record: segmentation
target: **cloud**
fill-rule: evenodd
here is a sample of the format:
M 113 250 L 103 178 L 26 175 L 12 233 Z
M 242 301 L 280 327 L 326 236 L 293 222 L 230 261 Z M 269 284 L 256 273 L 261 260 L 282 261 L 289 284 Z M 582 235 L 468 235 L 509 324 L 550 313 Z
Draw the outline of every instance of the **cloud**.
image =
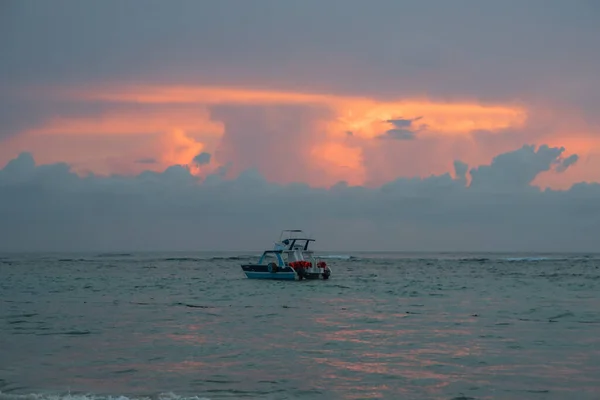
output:
M 399 129 L 395 128 L 397 129 L 391 129 L 386 131 L 385 134 L 378 136 L 378 138 L 383 138 L 381 139 L 389 138 L 397 140 L 410 140 L 415 139 L 416 132 L 411 131 L 406 129 Z
M 376 137 L 382 139 L 389 138 L 397 140 L 410 140 L 415 139 L 418 130 L 425 128 L 423 126 L 416 128 L 411 127 L 415 121 L 422 119 L 422 117 L 417 117 L 412 119 L 391 119 L 386 121 L 394 126 L 394 128 L 388 130 L 383 134 Z
M 64 118 L 88 118 L 106 111 L 106 105 L 98 102 L 85 102 L 74 100 L 54 98 L 50 101 L 42 96 L 31 95 L 21 88 L 9 87 L 4 87 L 0 83 L 0 142 L 15 135 L 19 134 L 44 124 L 57 115 L 61 115 Z
M 195 164 L 199 166 L 209 164 L 211 159 L 211 154 L 206 152 L 203 152 L 195 156 L 193 160 Z
M 212 118 L 223 122 L 225 130 L 222 140 L 214 151 L 216 161 L 220 163 L 230 162 L 229 173 L 236 175 L 247 169 L 256 168 L 270 180 L 282 182 L 291 182 L 299 179 L 314 184 L 324 185 L 344 177 L 355 181 L 360 178 L 361 168 L 360 153 L 332 139 L 328 132 L 321 129 L 322 121 L 331 118 L 331 112 L 326 106 L 312 105 L 280 104 L 282 105 L 224 105 L 212 107 Z
M 154 158 L 143 158 L 135 161 L 136 163 L 143 164 L 156 164 L 158 161 Z
M 466 178 L 466 174 L 468 170 L 468 165 L 462 161 L 456 160 L 454 162 L 455 176 L 460 179 L 464 179 Z
M 541 173 L 545 171 L 549 171 L 554 164 L 561 162 L 559 158 L 565 149 L 563 148 L 551 148 L 546 145 L 540 146 L 536 151 L 534 145 L 525 145 L 519 150 L 499 155 L 495 157 L 490 165 L 486 165 L 471 169 L 470 174 L 472 178 L 470 187 L 480 189 L 499 191 L 512 191 L 526 189 L 530 189 L 531 182 Z M 565 171 L 573 161 L 560 163 L 561 166 Z
M 328 189 L 312 187 L 303 183 L 280 184 L 269 181 L 255 169 L 248 169 L 229 180 L 220 171 L 203 178 L 193 175 L 188 166 L 174 165 L 161 172 L 148 171 L 134 176 L 80 176 L 72 172 L 68 164 L 37 165 L 30 154 L 24 153 L 9 162 L 0 172 L 0 250 L 172 250 L 227 249 L 260 252 L 281 229 L 301 226 L 317 235 L 321 250 L 468 250 L 591 251 L 596 249 L 595 239 L 600 232 L 600 184 L 579 183 L 566 190 L 542 190 L 530 184 L 535 175 L 559 163 L 563 149 L 543 146 L 526 146 L 495 157 L 490 164 L 471 168 L 472 181 L 469 186 L 465 181 L 467 165 L 459 161 L 455 162 L 454 178 L 448 173 L 421 178 L 399 178 L 377 187 L 352 186 L 341 182 Z
M 410 121 L 424 120 L 422 127 L 426 127 L 435 135 L 463 135 L 474 130 L 495 130 L 522 126 L 527 118 L 527 107 L 521 104 L 483 103 L 472 100 L 447 100 L 418 96 L 414 97 L 400 96 L 390 99 L 381 99 L 376 97 L 332 94 L 324 94 L 320 92 L 269 90 L 244 87 L 205 85 L 160 84 L 128 85 L 111 85 L 105 84 L 96 86 L 48 88 L 37 95 L 52 98 L 59 98 L 70 101 L 144 105 L 148 106 L 167 105 L 173 106 L 178 105 L 190 107 L 207 106 L 218 109 L 235 107 L 251 109 L 303 107 L 312 110 L 327 110 L 337 118 L 334 125 L 340 128 L 339 135 L 349 130 L 363 137 L 372 138 L 376 136 L 392 122 L 401 123 L 399 119 L 393 119 L 400 109 L 407 115 L 413 115 Z M 155 121 L 164 121 L 164 115 L 152 115 Z M 140 115 L 141 120 L 147 125 L 154 125 L 153 121 L 147 121 Z M 214 115 L 204 117 L 215 119 Z
M 397 128 L 408 128 L 412 126 L 414 122 L 419 120 L 423 118 L 422 116 L 411 119 L 401 119 L 403 118 L 397 119 L 391 119 L 387 121 L 386 122 L 390 123 L 396 127 Z
M 559 165 L 556 168 L 557 172 L 561 173 L 566 171 L 569 167 L 576 164 L 579 158 L 578 154 L 573 154 L 568 157 L 560 161 Z
M 91 102 L 83 102 L 77 107 L 70 108 L 65 106 L 76 102 L 63 98 L 66 105 L 56 108 L 48 104 L 50 117 L 40 120 L 4 141 L 0 147 L 0 163 L 23 151 L 28 151 L 36 155 L 36 159 L 46 163 L 63 160 L 69 162 L 77 173 L 95 172 L 104 174 L 121 173 L 129 174 L 142 172 L 143 168 L 162 169 L 170 165 L 192 163 L 193 158 L 208 147 L 214 148 L 223 135 L 223 124 L 210 119 L 209 111 L 205 108 L 185 106 L 122 104 L 114 104 Z M 139 160 L 155 159 L 154 163 L 140 163 Z M 56 99 L 59 104 L 62 99 Z
M 148 0 L 143 8 L 114 0 L 85 5 L 73 0 L 58 0 L 48 5 L 27 0 L 7 2 L 0 14 L 0 164 L 27 150 L 41 163 L 68 162 L 78 174 L 138 174 L 145 168 L 158 172 L 173 164 L 193 164 L 192 158 L 203 151 L 212 155 L 209 173 L 224 165 L 229 177 L 254 167 L 271 181 L 286 182 L 296 179 L 295 164 L 310 184 L 330 185 L 341 179 L 353 184 L 378 185 L 399 175 L 420 177 L 446 172 L 457 158 L 471 165 L 484 164 L 496 154 L 530 143 L 566 147 L 564 158 L 577 153 L 581 159 L 561 175 L 559 165 L 537 176 L 535 183 L 564 188 L 579 180 L 598 180 L 600 168 L 600 82 L 597 78 L 600 62 L 596 39 L 600 32 L 597 7 L 589 2 L 573 4 L 552 0 L 526 2 L 511 0 L 472 7 L 465 3 L 453 4 L 440 0 L 430 3 L 381 0 L 377 6 L 358 0 L 242 3 L 183 1 L 175 8 L 156 0 Z M 426 128 L 396 126 L 385 121 L 422 117 Z M 243 149 L 259 146 L 270 151 L 268 159 Z M 139 164 L 136 159 L 155 158 L 155 164 Z M 371 140 L 382 135 L 389 140 Z
M 193 164 L 193 158 L 201 152 L 211 153 L 211 169 L 229 163 L 228 173 L 235 175 L 248 168 L 256 168 L 271 180 L 282 182 L 293 181 L 302 169 L 304 179 L 311 184 L 329 185 L 343 179 L 355 185 L 386 180 L 387 176 L 377 177 L 367 159 L 385 150 L 372 141 L 391 126 L 407 126 L 410 131 L 419 133 L 419 142 L 426 143 L 431 139 L 467 137 L 474 128 L 486 129 L 493 133 L 500 129 L 522 127 L 529 111 L 522 106 L 468 102 L 449 102 L 420 99 L 379 100 L 374 98 L 245 88 L 190 85 L 133 84 L 116 86 L 107 84 L 102 86 L 66 87 L 43 90 L 36 94 L 36 98 L 59 99 L 64 102 L 96 105 L 95 111 L 80 116 L 60 113 L 23 132 L 0 149 L 0 162 L 22 151 L 30 151 L 45 162 L 65 161 L 72 163 L 77 173 L 140 173 L 141 165 L 134 160 L 151 157 L 157 160 L 152 169 L 156 171 L 173 164 Z M 424 159 L 405 170 L 406 174 L 423 173 L 415 167 L 430 173 L 447 167 L 452 159 L 445 158 L 445 164 L 432 168 Z M 394 172 L 396 157 L 380 157 L 386 164 L 375 168 Z M 403 152 L 413 152 L 404 159 L 412 158 L 417 154 L 407 147 Z M 397 118 L 399 111 L 405 117 Z
M 211 3 L 184 1 L 174 8 L 159 1 L 147 0 L 143 9 L 115 0 L 108 0 L 89 5 L 74 0 L 63 0 L 31 6 L 24 0 L 11 2 L 3 8 L 0 41 L 4 52 L 0 75 L 7 83 L 100 82 L 116 78 L 120 81 L 137 80 L 168 80 L 173 76 L 182 77 L 187 84 L 200 81 L 287 85 L 289 89 L 327 90 L 348 93 L 353 92 L 415 95 L 424 91 L 440 97 L 462 95 L 484 99 L 504 100 L 517 92 L 539 93 L 540 89 L 557 94 L 567 91 L 572 99 L 587 99 L 599 87 L 586 87 L 585 82 L 593 82 L 599 61 L 596 45 L 598 9 L 593 2 L 564 3 L 558 0 L 522 2 L 515 0 L 484 4 L 474 8 L 467 3 L 450 4 L 442 0 L 427 3 L 381 0 L 376 6 L 359 0 L 333 0 L 325 4 L 320 1 L 239 3 L 215 2 Z M 503 34 L 505 26 L 511 26 L 511 35 Z
M 460 182 L 462 183 L 460 184 L 466 185 L 467 184 L 467 180 L 468 164 L 465 163 L 459 160 L 455 160 L 453 163 L 455 175 L 455 179 Z

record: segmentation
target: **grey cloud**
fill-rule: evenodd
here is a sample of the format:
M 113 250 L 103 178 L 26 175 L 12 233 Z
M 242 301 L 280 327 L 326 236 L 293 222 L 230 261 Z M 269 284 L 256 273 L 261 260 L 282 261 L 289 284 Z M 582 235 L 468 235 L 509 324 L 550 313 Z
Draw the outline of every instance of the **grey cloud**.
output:
M 16 88 L 8 88 L 4 91 L 0 84 L 0 140 L 33 128 L 38 128 L 48 121 L 54 118 L 75 118 L 98 117 L 110 111 L 150 111 L 159 108 L 155 105 L 119 104 L 96 102 L 68 101 L 58 98 L 48 101 L 44 94 L 28 93 L 19 93 Z
M 556 171 L 561 173 L 565 171 L 571 166 L 575 164 L 576 164 L 580 157 L 576 154 L 572 154 L 572 155 L 560 161 L 558 167 L 557 165 Z
M 466 185 L 467 180 L 468 164 L 465 163 L 459 160 L 455 160 L 453 164 L 456 178 L 457 181 L 461 182 L 461 184 Z
M 549 0 L 486 2 L 475 7 L 469 2 L 380 0 L 376 3 L 353 0 L 307 0 L 300 2 L 227 0 L 210 2 L 180 0 L 176 6 L 160 0 L 131 1 L 107 0 L 101 2 L 68 0 L 48 2 L 20 0 L 3 3 L 0 38 L 3 59 L 0 70 L 4 85 L 63 83 L 165 79 L 177 76 L 188 82 L 255 83 L 315 90 L 392 95 L 429 93 L 438 96 L 477 96 L 483 99 L 505 98 L 521 92 L 544 90 L 557 92 L 579 88 L 569 94 L 572 101 L 587 98 L 598 89 L 595 77 L 600 61 L 596 40 L 599 33 L 597 6 L 592 2 L 569 2 Z
M 457 178 L 464 179 L 466 178 L 466 175 L 468 171 L 468 164 L 458 160 L 457 160 L 453 162 L 455 173 L 457 177 Z
M 15 135 L 23 131 L 37 126 L 60 111 L 67 112 L 64 105 L 56 104 L 46 104 L 40 100 L 22 98 L 12 90 L 8 89 L 4 90 L 0 84 L 0 142 L 5 138 Z M 85 111 L 81 106 L 70 105 L 68 113 L 72 115 L 77 112 L 81 113 Z
M 33 157 L 30 153 L 25 152 L 20 154 L 14 159 L 9 161 L 3 169 L 3 175 L 0 176 L 16 177 L 23 176 L 29 176 L 35 171 L 36 165 L 35 161 Z
M 232 162 L 228 162 L 228 163 L 224 165 L 219 167 L 214 175 L 220 177 L 225 177 L 229 171 L 232 167 Z
M 403 118 L 396 119 L 392 119 L 385 121 L 393 125 L 397 128 L 408 128 L 412 126 L 414 122 L 419 120 L 423 118 L 422 116 L 411 119 L 401 119 Z
M 600 185 L 580 183 L 565 191 L 541 190 L 530 185 L 531 178 L 559 159 L 562 149 L 541 146 L 536 150 L 526 147 L 498 156 L 490 165 L 474 168 L 473 183 L 468 187 L 464 181 L 466 165 L 460 162 L 455 163 L 456 180 L 447 174 L 425 178 L 401 178 L 375 188 L 349 186 L 341 182 L 330 189 L 312 188 L 300 183 L 285 185 L 271 183 L 255 170 L 247 170 L 232 180 L 216 174 L 201 182 L 184 166 L 173 166 L 161 173 L 148 171 L 136 176 L 76 176 L 66 164 L 35 165 L 31 155 L 22 154 L 0 171 L 0 250 L 173 250 L 226 249 L 259 251 L 272 242 L 272 236 L 284 228 L 302 226 L 314 233 L 324 250 L 378 250 L 587 251 L 595 250 L 600 227 Z M 501 184 L 504 191 L 483 190 Z
M 390 123 L 396 127 L 397 128 L 399 128 L 410 127 L 412 123 L 412 120 L 408 119 L 393 119 L 395 120 L 391 120 L 385 121 L 389 123 Z
M 490 165 L 486 165 L 471 169 L 470 173 L 472 178 L 470 187 L 478 189 L 497 191 L 510 191 L 528 189 L 532 189 L 529 185 L 539 173 L 550 170 L 557 161 L 565 148 L 551 148 L 546 145 L 540 146 L 536 152 L 534 145 L 524 145 L 520 150 L 502 154 L 495 157 Z
M 194 157 L 193 162 L 197 164 L 198 166 L 203 165 L 209 164 L 211 159 L 211 154 L 210 154 L 206 152 L 203 152 Z
M 383 134 L 376 137 L 382 139 L 388 138 L 398 140 L 410 140 L 415 139 L 417 132 L 424 127 L 418 127 L 420 128 L 413 127 L 414 122 L 423 118 L 421 117 L 417 117 L 412 119 L 401 119 L 403 118 L 387 120 L 387 122 L 394 126 L 394 128 L 388 130 Z

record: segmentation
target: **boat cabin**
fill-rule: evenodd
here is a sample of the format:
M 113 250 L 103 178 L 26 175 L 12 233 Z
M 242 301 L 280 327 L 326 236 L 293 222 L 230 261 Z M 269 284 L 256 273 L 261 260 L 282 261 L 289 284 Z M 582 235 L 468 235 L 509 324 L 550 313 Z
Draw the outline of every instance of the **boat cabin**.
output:
M 281 234 L 278 242 L 275 242 L 274 250 L 266 251 L 263 254 L 259 263 L 262 264 L 267 264 L 270 262 L 275 262 L 281 266 L 296 261 L 308 261 L 312 263 L 314 260 L 313 251 L 308 249 L 311 242 L 315 242 L 315 239 L 307 237 L 302 230 L 284 230 Z

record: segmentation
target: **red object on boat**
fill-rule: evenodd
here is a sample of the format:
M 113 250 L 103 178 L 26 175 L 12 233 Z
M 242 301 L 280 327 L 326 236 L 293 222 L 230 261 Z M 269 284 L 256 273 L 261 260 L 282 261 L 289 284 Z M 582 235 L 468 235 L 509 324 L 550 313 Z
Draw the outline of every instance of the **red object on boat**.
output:
M 311 267 L 311 263 L 307 261 L 303 260 L 299 260 L 301 261 L 296 261 L 289 263 L 289 266 L 295 269 L 298 268 L 309 268 Z

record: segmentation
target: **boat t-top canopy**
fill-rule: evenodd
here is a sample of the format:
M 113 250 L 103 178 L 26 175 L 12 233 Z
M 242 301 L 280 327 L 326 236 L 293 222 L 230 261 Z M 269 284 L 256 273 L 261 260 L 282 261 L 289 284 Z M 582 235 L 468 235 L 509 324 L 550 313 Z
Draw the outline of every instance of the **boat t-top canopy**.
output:
M 301 245 L 303 242 L 303 250 L 307 252 L 309 243 L 316 240 L 306 236 L 303 231 L 299 229 L 294 229 L 292 230 L 282 230 L 278 243 L 276 243 L 276 248 L 280 246 L 277 245 L 283 245 L 287 250 L 291 251 L 295 249 L 296 243 L 300 242 Z

